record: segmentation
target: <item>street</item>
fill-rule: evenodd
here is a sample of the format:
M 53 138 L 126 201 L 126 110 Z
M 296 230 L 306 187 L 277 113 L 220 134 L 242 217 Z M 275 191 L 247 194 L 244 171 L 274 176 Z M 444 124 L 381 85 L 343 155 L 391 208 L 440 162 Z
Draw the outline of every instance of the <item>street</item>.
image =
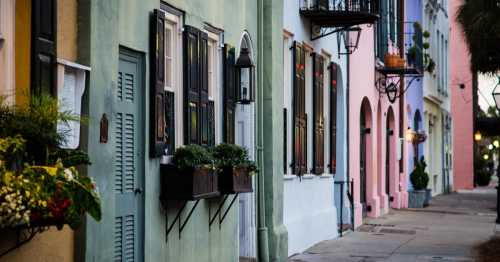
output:
M 457 193 L 434 197 L 429 207 L 422 209 L 392 210 L 388 214 L 375 219 L 366 219 L 363 226 L 341 238 L 324 241 L 307 250 L 302 254 L 291 256 L 288 261 L 292 262 L 361 261 L 367 262 L 384 261 L 399 261 L 403 262 L 422 261 L 473 261 L 473 247 L 477 244 L 488 239 L 495 233 L 496 205 L 496 190 L 492 187 L 487 188 L 478 188 L 472 191 L 461 191 Z

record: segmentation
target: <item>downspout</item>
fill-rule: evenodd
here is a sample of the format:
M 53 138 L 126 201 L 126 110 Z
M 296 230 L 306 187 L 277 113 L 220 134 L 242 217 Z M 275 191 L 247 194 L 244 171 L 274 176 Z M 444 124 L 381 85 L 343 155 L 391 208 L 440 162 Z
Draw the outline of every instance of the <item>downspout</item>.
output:
M 405 47 L 404 42 L 405 40 L 404 35 L 405 23 L 404 25 L 405 17 L 405 0 L 399 0 L 399 13 L 398 18 L 400 19 L 399 23 L 398 38 L 399 50 L 400 54 L 404 59 L 405 55 Z M 405 105 L 405 96 L 406 95 L 402 94 L 399 99 L 399 139 L 403 138 L 405 128 L 404 127 L 404 121 L 406 113 L 404 103 Z M 401 173 L 404 173 L 405 153 L 406 143 L 403 143 L 403 147 L 401 151 L 401 158 L 399 161 L 399 191 L 402 191 L 401 180 Z M 400 86 L 400 92 L 404 92 L 406 84 L 405 77 L 401 75 Z M 398 141 L 398 146 L 401 147 L 401 143 L 402 142 Z
M 263 39 L 264 31 L 263 33 L 264 25 L 263 21 L 264 9 L 264 0 L 258 0 L 257 15 L 258 22 L 257 23 L 257 45 L 258 75 L 257 74 L 259 87 L 257 93 L 258 94 L 257 101 L 257 137 L 256 142 L 257 156 L 257 160 L 260 171 L 258 176 L 256 176 L 258 185 L 257 192 L 258 196 L 257 211 L 258 228 L 257 236 L 258 246 L 257 250 L 258 254 L 258 260 L 262 262 L 268 262 L 269 258 L 268 229 L 266 224 L 265 201 L 265 183 L 264 181 L 265 171 L 263 167 L 264 162 L 263 153 L 263 100 L 264 102 L 263 86 L 264 64 L 260 61 L 263 61 Z
M 350 183 L 350 148 L 349 141 L 350 117 L 349 111 L 350 102 L 349 93 L 350 87 L 350 56 L 348 53 L 346 56 L 346 65 L 347 69 L 346 76 L 346 106 L 345 110 L 346 114 L 345 113 L 346 121 L 346 145 L 347 143 L 346 152 L 346 176 L 345 180 L 347 185 L 346 190 L 349 191 L 351 187 L 349 181 Z M 351 220 L 353 231 L 354 229 L 354 211 L 351 214 Z M 352 195 L 352 202 L 354 202 L 354 193 L 350 192 Z M 344 208 L 344 203 L 342 203 L 342 208 Z M 350 34 L 346 34 L 348 38 Z M 355 203 L 349 203 L 352 205 Z M 350 210 L 352 211 L 352 207 Z

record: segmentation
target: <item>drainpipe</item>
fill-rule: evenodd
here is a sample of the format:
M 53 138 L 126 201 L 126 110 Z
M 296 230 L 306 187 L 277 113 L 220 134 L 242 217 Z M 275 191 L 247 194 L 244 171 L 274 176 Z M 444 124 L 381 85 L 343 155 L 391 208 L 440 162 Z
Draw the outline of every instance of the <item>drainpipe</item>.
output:
M 345 181 L 348 181 L 347 185 L 346 190 L 350 190 L 350 182 L 349 184 L 350 178 L 350 152 L 349 137 L 350 131 L 349 133 L 350 127 L 350 116 L 349 112 L 350 100 L 349 95 L 350 97 L 350 56 L 348 53 L 346 56 L 346 65 L 347 69 L 346 76 L 346 110 L 345 108 L 346 114 L 345 113 L 346 121 L 346 141 L 347 145 L 346 150 L 346 174 Z M 352 228 L 354 232 L 354 211 L 351 214 L 351 218 Z M 352 201 L 351 205 L 354 205 L 354 192 L 351 192 L 352 196 Z M 342 203 L 340 208 L 344 208 L 344 203 Z M 346 35 L 349 37 L 349 34 Z
M 269 258 L 268 229 L 266 224 L 265 201 L 265 181 L 264 183 L 265 170 L 263 167 L 264 160 L 263 155 L 263 110 L 264 94 L 263 81 L 264 69 L 263 71 L 264 64 L 260 62 L 263 61 L 263 45 L 264 25 L 263 21 L 264 11 L 264 0 L 259 0 L 257 12 L 258 16 L 257 32 L 258 36 L 257 43 L 257 57 L 259 65 L 258 68 L 258 82 L 259 86 L 257 94 L 258 94 L 257 109 L 257 140 L 256 138 L 257 160 L 260 171 L 258 176 L 256 176 L 258 185 L 257 191 L 258 197 L 257 212 L 258 228 L 257 232 L 258 250 L 257 249 L 259 261 L 264 262 L 268 262 Z

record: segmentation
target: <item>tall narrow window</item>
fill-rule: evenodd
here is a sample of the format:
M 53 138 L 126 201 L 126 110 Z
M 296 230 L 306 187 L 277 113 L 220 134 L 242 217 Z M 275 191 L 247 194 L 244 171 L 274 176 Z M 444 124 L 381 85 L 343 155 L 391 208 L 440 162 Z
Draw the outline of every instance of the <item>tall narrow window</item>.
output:
M 182 70 L 181 66 L 182 46 L 182 40 L 180 36 L 180 25 L 181 17 L 165 11 L 164 32 L 164 85 L 165 97 L 164 116 L 165 122 L 164 135 L 165 147 L 164 154 L 168 155 L 172 155 L 175 150 L 176 145 L 182 144 L 182 119 L 182 105 L 182 99 L 181 74 Z M 159 57 L 162 53 L 158 52 Z
M 329 164 L 332 175 L 336 173 L 336 164 L 337 166 L 336 158 L 337 152 L 336 148 L 337 130 L 337 77 L 338 71 L 337 64 L 331 62 L 329 67 L 330 71 L 330 86 L 329 84 L 330 92 L 330 162 Z
M 297 175 L 304 175 L 307 171 L 307 151 L 306 138 L 307 134 L 306 130 L 307 126 L 307 117 L 305 111 L 305 52 L 302 45 L 301 45 L 294 41 L 293 50 L 293 77 L 294 75 L 293 84 L 293 137 L 294 141 L 293 160 L 294 173 Z
M 236 92 L 235 71 L 235 48 L 225 43 L 223 55 L 223 64 L 224 62 L 223 71 L 224 78 L 223 105 L 223 119 L 224 117 L 223 140 L 224 142 L 234 144 L 235 142 L 235 98 Z
M 313 130 L 314 128 L 313 137 L 313 163 L 314 173 L 317 175 L 321 175 L 324 171 L 324 123 L 323 108 L 324 70 L 324 60 L 322 56 L 316 53 L 313 53 Z

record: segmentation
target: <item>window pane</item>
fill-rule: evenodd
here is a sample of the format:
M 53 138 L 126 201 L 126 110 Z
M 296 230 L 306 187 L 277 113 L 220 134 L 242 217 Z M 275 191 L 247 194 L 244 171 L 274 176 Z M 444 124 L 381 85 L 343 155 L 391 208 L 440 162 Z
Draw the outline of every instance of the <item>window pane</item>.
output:
M 172 40 L 173 42 L 172 35 L 172 28 L 168 25 L 167 25 L 165 33 L 165 57 L 166 55 L 165 68 L 166 72 L 165 77 L 165 85 L 169 87 L 173 86 L 172 85 Z

